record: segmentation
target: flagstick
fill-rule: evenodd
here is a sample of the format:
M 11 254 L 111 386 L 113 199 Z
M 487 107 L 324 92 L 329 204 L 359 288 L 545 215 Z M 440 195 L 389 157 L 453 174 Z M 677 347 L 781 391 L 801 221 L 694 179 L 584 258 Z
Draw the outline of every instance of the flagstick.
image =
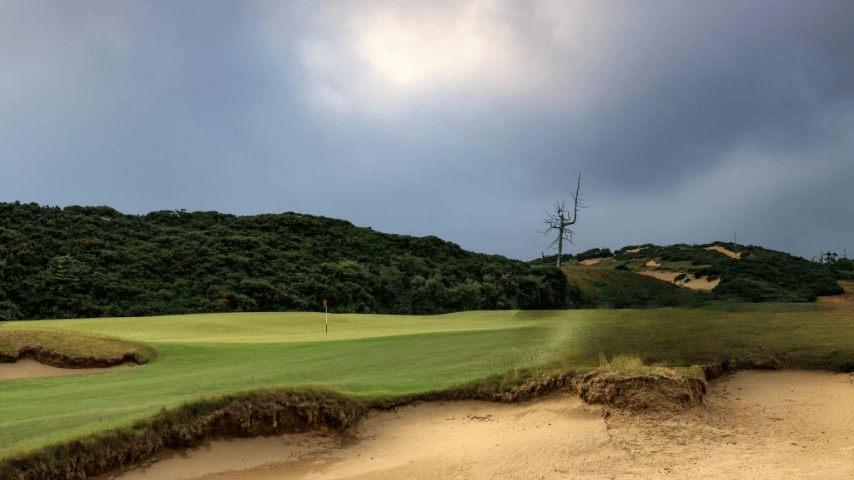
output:
M 328 335 L 328 307 L 325 307 L 326 313 L 325 321 L 326 329 L 326 335 Z

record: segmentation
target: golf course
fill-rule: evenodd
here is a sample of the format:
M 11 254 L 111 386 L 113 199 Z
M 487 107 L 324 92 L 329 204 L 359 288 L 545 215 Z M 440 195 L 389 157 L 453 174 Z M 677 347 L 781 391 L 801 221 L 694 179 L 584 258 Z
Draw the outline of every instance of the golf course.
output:
M 0 379 L 0 477 L 5 478 L 72 478 L 78 470 L 90 476 L 110 470 L 74 461 L 74 455 L 84 453 L 95 457 L 133 443 L 135 438 L 200 417 L 233 404 L 277 397 L 332 402 L 354 413 L 336 421 L 331 416 L 314 418 L 312 428 L 323 426 L 345 431 L 372 409 L 379 410 L 426 398 L 464 399 L 485 398 L 484 392 L 515 392 L 560 375 L 581 377 L 592 372 L 629 378 L 688 379 L 707 385 L 701 366 L 715 365 L 734 370 L 748 368 L 849 371 L 854 367 L 853 282 L 840 282 L 847 293 L 811 304 L 731 304 L 726 308 L 591 309 L 554 311 L 472 311 L 433 316 L 301 313 L 239 313 L 5 322 L 0 325 L 0 352 L 9 353 L 26 347 L 62 353 L 68 357 L 119 358 L 130 353 L 139 365 L 81 375 Z M 125 467 L 146 459 L 148 455 L 127 453 L 120 463 Z M 222 437 L 252 436 L 231 430 Z M 204 436 L 184 443 L 188 447 L 205 440 Z M 678 398 L 662 408 L 680 405 Z M 609 401 L 587 399 L 607 406 Z M 689 408 L 695 399 L 681 401 Z
M 162 211 L 130 216 L 108 207 L 48 207 L 0 202 L 4 223 L 0 237 L 0 480 L 82 479 L 88 478 L 244 480 L 326 478 L 662 478 L 677 472 L 684 478 L 722 478 L 756 466 L 753 478 L 834 478 L 854 472 L 847 431 L 854 430 L 854 418 L 839 407 L 854 403 L 854 260 L 828 252 L 812 260 L 757 246 L 718 241 L 700 245 L 628 245 L 616 251 L 600 248 L 525 261 L 467 251 L 442 239 L 382 233 L 341 220 L 292 213 L 240 216 L 210 212 Z

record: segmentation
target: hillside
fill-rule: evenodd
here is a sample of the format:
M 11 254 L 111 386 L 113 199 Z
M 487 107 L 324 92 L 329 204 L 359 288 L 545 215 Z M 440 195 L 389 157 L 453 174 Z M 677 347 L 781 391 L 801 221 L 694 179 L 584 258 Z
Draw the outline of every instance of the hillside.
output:
M 843 290 L 836 280 L 854 279 L 854 262 L 848 259 L 838 259 L 823 263 L 811 261 L 785 253 L 751 245 L 745 246 L 728 242 L 713 242 L 702 245 L 678 244 L 664 247 L 650 244 L 627 246 L 613 253 L 608 249 L 592 249 L 576 255 L 563 255 L 563 269 L 571 283 L 579 287 L 588 301 L 614 308 L 642 308 L 652 306 L 667 306 L 692 302 L 696 305 L 711 301 L 774 302 L 814 302 L 817 296 L 842 294 Z M 527 262 L 532 265 L 554 264 L 557 257 L 551 256 Z
M 835 279 L 854 278 L 849 260 L 821 264 L 759 247 L 718 242 L 706 245 L 628 246 L 616 252 L 596 248 L 575 256 L 567 255 L 563 273 L 554 266 L 554 256 L 526 262 L 470 252 L 433 236 L 419 237 L 381 233 L 341 220 L 291 213 L 238 216 L 213 212 L 160 211 L 142 215 L 125 215 L 109 207 L 52 207 L 16 203 L 0 203 L 0 320 L 138 316 L 195 313 L 270 311 L 321 311 L 324 297 L 333 313 L 435 314 L 478 309 L 651 308 L 666 306 L 698 306 L 713 300 L 781 301 L 812 302 L 819 295 L 843 293 Z M 683 287 L 700 284 L 699 276 L 719 283 L 710 293 Z M 741 254 L 740 260 L 707 248 L 717 245 Z M 684 272 L 686 279 L 674 278 Z
M 534 266 L 500 256 L 473 253 L 435 237 L 416 237 L 381 233 L 340 220 L 293 213 L 240 216 L 210 212 L 160 211 L 142 215 L 126 215 L 108 207 L 51 207 L 16 203 L 0 203 L 0 320 L 131 316 L 240 311 L 321 311 L 323 298 L 328 298 L 330 312 L 409 314 L 433 314 L 475 309 L 560 309 L 579 305 L 578 290 L 569 288 L 562 273 L 554 266 Z

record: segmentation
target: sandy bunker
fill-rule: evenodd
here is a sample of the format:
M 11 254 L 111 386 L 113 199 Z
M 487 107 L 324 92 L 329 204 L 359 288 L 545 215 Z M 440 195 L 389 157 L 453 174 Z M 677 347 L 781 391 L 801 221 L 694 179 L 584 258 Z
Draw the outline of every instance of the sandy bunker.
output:
M 161 454 L 159 460 L 117 477 L 126 480 L 192 479 L 207 480 L 465 478 L 469 479 L 660 478 L 800 478 L 821 479 L 854 478 L 854 374 L 798 371 L 743 371 L 710 382 L 703 406 L 683 410 L 639 413 L 588 405 L 571 393 L 558 393 L 522 404 L 502 404 L 479 401 L 455 401 L 414 404 L 386 412 L 374 411 L 348 435 L 340 436 L 327 430 L 263 438 L 214 441 L 193 450 Z M 115 473 L 96 478 L 103 480 L 113 477 Z
M 0 363 L 0 380 L 19 378 L 57 376 L 83 374 L 101 372 L 110 369 L 122 368 L 137 365 L 132 362 L 127 362 L 110 367 L 98 368 L 61 368 L 44 364 L 32 359 L 24 358 L 12 363 Z

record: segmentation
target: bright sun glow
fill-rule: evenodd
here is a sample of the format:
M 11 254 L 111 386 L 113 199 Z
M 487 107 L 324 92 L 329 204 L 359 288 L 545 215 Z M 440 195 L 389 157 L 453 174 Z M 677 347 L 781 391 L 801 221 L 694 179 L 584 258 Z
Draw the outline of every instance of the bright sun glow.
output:
M 453 79 L 466 76 L 481 67 L 487 54 L 483 40 L 479 35 L 471 18 L 473 12 L 469 11 L 458 15 L 438 16 L 411 22 L 387 13 L 377 14 L 367 20 L 361 42 L 362 52 L 373 68 L 383 77 L 399 85 L 415 85 L 435 79 Z

